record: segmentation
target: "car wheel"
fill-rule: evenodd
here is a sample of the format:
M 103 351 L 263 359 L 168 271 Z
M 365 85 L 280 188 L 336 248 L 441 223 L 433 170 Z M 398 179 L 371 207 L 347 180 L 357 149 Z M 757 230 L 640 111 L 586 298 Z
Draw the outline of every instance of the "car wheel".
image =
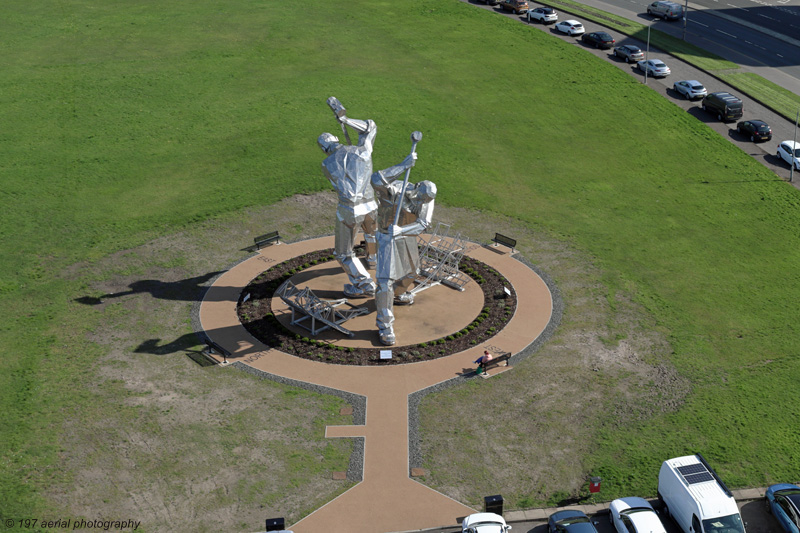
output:
M 767 514 L 772 514 L 772 509 L 770 504 L 769 499 L 765 498 L 765 502 L 766 510 Z
M 705 104 L 703 104 L 702 107 L 703 110 L 706 111 L 707 111 L 707 108 Z
M 722 121 L 722 115 L 718 113 L 717 118 L 718 116 L 718 120 Z
M 630 60 L 629 57 L 625 57 L 625 62 L 628 63 L 629 63 Z
M 690 93 L 684 93 L 684 97 L 686 100 L 690 100 L 691 98 L 689 94 Z
M 755 138 L 754 135 L 751 135 L 750 137 L 750 141 L 753 142 L 755 142 Z

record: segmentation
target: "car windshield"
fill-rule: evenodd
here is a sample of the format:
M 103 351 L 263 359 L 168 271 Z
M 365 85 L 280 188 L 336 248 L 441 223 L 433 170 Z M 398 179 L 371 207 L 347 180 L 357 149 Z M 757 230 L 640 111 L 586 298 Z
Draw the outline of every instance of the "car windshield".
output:
M 654 61 L 653 60 L 652 65 L 656 67 L 662 67 L 666 65 L 663 62 L 659 61 Z
M 699 85 L 692 85 L 691 88 L 696 91 L 703 90 L 704 88 L 703 86 L 698 84 Z
M 581 28 L 582 26 L 582 24 L 578 23 L 579 24 L 574 24 L 573 27 L 577 29 L 577 28 Z
M 551 8 L 545 8 L 540 11 L 544 12 L 546 14 L 553 14 L 554 12 L 555 11 Z
M 740 515 L 737 513 L 732 515 L 710 519 L 703 520 L 703 530 L 707 533 L 713 533 L 717 532 L 722 533 L 745 533 Z
M 574 524 L 581 523 L 585 523 L 589 522 L 589 518 L 586 516 L 575 516 L 566 518 L 557 522 L 556 525 L 561 526 L 568 526 Z
M 651 511 L 651 509 L 644 507 L 639 507 L 635 508 L 631 508 L 621 512 L 620 514 L 623 515 L 629 515 L 634 514 L 640 512 L 644 512 Z
M 597 36 L 599 38 L 602 40 L 611 40 L 611 36 L 609 34 L 605 33 L 598 33 Z
M 769 126 L 765 124 L 760 124 L 762 125 L 758 125 L 757 130 L 760 132 L 766 132 L 770 130 Z

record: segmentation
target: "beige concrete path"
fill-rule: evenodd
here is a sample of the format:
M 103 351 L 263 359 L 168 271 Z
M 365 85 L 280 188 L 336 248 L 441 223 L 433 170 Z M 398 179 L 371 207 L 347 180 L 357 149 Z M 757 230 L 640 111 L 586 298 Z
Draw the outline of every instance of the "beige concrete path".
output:
M 456 524 L 465 516 L 475 511 L 409 478 L 408 395 L 412 393 L 458 376 L 476 366 L 472 363 L 486 348 L 494 353 L 518 353 L 541 335 L 551 318 L 553 306 L 551 294 L 545 282 L 529 268 L 511 257 L 508 252 L 473 244 L 466 254 L 493 267 L 510 281 L 517 294 L 518 306 L 514 316 L 503 331 L 484 344 L 469 350 L 431 361 L 390 366 L 357 366 L 334 365 L 298 358 L 268 347 L 252 337 L 239 323 L 236 313 L 236 304 L 243 287 L 267 268 L 297 255 L 333 246 L 333 237 L 325 237 L 292 244 L 273 245 L 239 264 L 218 278 L 206 294 L 200 308 L 200 322 L 209 338 L 232 352 L 229 362 L 239 361 L 271 374 L 366 396 L 366 422 L 364 426 L 327 427 L 326 437 L 365 437 L 363 481 L 345 493 L 290 527 L 296 533 L 340 532 L 345 533 L 370 533 L 418 529 Z M 451 313 L 459 313 L 458 292 L 452 291 Z M 501 367 L 491 373 L 506 370 Z

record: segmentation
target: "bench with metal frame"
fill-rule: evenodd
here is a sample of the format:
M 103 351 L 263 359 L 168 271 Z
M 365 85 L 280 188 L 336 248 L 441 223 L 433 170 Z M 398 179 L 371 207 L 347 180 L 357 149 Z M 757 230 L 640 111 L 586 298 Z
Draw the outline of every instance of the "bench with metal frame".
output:
M 219 363 L 216 358 L 212 357 L 215 353 L 223 357 L 223 363 L 228 363 L 227 358 L 232 353 L 213 341 L 209 339 L 205 340 L 206 347 L 201 353 L 211 360 L 216 364 L 220 364 Z
M 279 232 L 277 230 L 269 233 L 258 236 L 254 238 L 254 246 L 256 250 L 258 250 L 267 245 L 280 242 Z
M 503 245 L 510 248 L 514 253 L 516 245 L 517 240 L 506 236 L 499 233 L 495 233 L 495 235 L 492 241 L 497 244 Z

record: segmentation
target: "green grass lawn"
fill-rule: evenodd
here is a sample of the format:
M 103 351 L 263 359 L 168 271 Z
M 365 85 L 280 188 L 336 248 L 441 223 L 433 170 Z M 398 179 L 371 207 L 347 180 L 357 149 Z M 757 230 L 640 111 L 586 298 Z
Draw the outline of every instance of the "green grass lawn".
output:
M 70 264 L 100 258 L 209 218 L 222 217 L 249 206 L 270 204 L 291 194 L 325 190 L 315 137 L 338 128 L 324 100 L 335 94 L 356 118 L 373 118 L 379 126 L 375 168 L 397 164 L 409 150 L 411 130 L 423 131 L 415 177 L 437 181 L 441 203 L 512 216 L 532 228 L 556 236 L 590 256 L 602 270 L 609 294 L 625 289 L 650 312 L 675 349 L 671 360 L 694 386 L 686 406 L 669 416 L 598 434 L 586 470 L 602 475 L 609 494 L 652 493 L 657 465 L 666 457 L 701 450 L 733 487 L 800 478 L 795 452 L 800 430 L 800 406 L 783 399 L 800 377 L 795 317 L 800 299 L 800 241 L 794 224 L 800 210 L 799 193 L 700 122 L 617 69 L 579 48 L 519 23 L 456 1 L 328 2 L 303 11 L 296 4 L 271 2 L 91 2 L 72 0 L 52 6 L 20 1 L 7 2 L 2 27 L 0 97 L 4 129 L 0 142 L 3 208 L 0 223 L 4 252 L 0 260 L 0 339 L 4 348 L 0 378 L 0 515 L 14 517 L 49 506 L 44 494 L 63 442 L 58 423 L 85 402 L 88 392 L 70 387 L 71 380 L 101 355 L 101 348 L 88 344 L 83 352 L 64 351 L 65 339 L 94 327 L 89 315 L 76 324 L 70 301 L 83 293 L 89 281 L 62 275 Z

